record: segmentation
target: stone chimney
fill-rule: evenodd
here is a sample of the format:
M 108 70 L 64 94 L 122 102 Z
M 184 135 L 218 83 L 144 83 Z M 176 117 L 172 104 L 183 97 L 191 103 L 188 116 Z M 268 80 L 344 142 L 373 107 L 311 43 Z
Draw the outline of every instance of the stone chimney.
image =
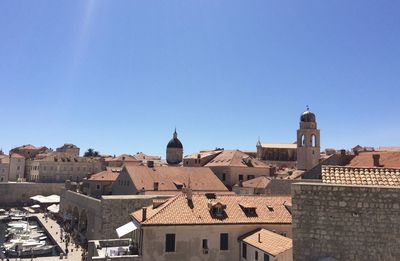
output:
M 373 161 L 374 167 L 378 167 L 382 166 L 380 164 L 380 154 L 373 154 L 372 157 L 373 157 Z
M 142 222 L 144 222 L 147 218 L 147 207 L 143 207 L 142 210 Z

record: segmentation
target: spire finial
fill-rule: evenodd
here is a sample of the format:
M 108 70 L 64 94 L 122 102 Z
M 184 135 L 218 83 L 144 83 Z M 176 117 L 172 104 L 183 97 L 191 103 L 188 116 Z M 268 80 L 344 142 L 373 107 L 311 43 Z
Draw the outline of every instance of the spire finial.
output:
M 309 105 L 306 105 L 306 111 L 309 111 Z
M 173 138 L 176 139 L 177 138 L 177 134 L 176 127 L 175 127 L 173 135 Z

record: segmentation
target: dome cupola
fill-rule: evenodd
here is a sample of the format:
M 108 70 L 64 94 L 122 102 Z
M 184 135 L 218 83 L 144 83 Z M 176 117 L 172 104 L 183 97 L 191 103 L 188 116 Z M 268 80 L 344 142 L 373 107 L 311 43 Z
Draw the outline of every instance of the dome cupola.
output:
M 183 146 L 182 143 L 180 141 L 177 137 L 177 135 L 176 128 L 173 134 L 173 138 L 168 142 L 167 147 L 168 148 L 181 148 L 182 150 Z
M 316 122 L 316 119 L 315 114 L 310 111 L 308 105 L 306 108 L 306 111 L 301 114 L 300 121 L 303 122 Z

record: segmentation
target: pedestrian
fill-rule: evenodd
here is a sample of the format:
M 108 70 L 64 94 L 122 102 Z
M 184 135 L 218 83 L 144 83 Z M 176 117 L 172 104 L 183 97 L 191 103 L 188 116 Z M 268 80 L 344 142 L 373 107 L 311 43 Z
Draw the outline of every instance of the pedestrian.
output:
M 69 251 L 67 247 L 66 249 L 65 253 L 66 251 L 66 255 L 68 258 L 68 256 Z

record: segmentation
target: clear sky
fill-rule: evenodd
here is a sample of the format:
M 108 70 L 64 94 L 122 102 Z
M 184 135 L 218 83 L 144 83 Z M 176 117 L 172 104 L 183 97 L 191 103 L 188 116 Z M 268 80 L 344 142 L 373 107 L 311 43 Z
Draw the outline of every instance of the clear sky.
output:
M 102 153 L 114 154 L 142 152 L 165 156 L 165 147 L 176 125 L 186 154 L 209 148 L 254 149 L 259 135 L 264 142 L 294 142 L 300 114 L 308 104 L 316 115 L 321 134 L 322 147 L 349 148 L 357 144 L 375 146 L 400 144 L 400 0 L 277 1 L 214 1 L 169 0 L 165 1 L 88 1 L 78 0 L 52 1 L 33 1 L 1 0 L 0 5 L 0 100 L 1 107 L 0 145 L 5 151 L 22 144 L 46 145 L 53 148 L 67 142 L 76 144 L 84 150 L 91 146 Z

